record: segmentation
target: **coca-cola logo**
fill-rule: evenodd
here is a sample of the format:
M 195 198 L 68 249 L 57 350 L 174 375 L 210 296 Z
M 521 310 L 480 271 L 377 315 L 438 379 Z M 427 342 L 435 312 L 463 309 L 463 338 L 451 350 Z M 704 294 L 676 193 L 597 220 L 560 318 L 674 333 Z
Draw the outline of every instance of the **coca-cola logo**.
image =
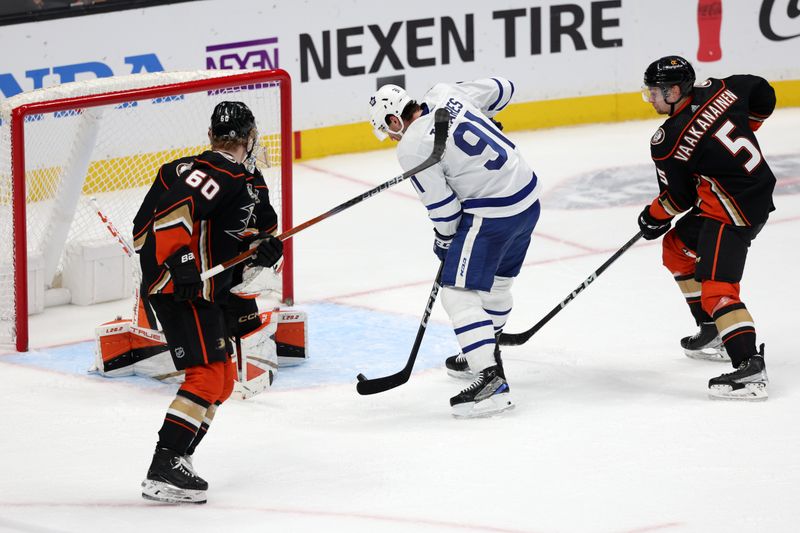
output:
M 698 36 L 698 43 L 697 60 L 703 62 L 711 62 L 718 61 L 722 56 L 722 51 L 720 41 L 720 33 L 723 15 L 722 4 L 722 0 L 698 0 L 697 14 Z
M 759 25 L 762 35 L 772 41 L 783 41 L 800 37 L 800 0 L 763 0 L 759 12 Z M 720 44 L 720 32 L 723 16 L 723 0 L 698 0 L 697 8 L 698 44 L 697 59 L 702 62 L 709 62 L 718 61 L 722 56 L 722 50 Z
M 759 26 L 762 33 L 766 38 L 775 41 L 781 41 L 790 39 L 800 37 L 800 19 L 800 0 L 763 0 L 759 15 Z M 780 4 L 776 9 L 776 3 Z

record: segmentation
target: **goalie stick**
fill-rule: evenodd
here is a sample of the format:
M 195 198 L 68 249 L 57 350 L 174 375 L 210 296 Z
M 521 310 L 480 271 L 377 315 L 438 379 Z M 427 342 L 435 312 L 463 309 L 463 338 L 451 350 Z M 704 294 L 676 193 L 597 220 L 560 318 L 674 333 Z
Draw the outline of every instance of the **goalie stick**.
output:
M 448 134 L 449 120 L 449 112 L 444 108 L 440 108 L 435 111 L 434 144 L 431 155 L 419 165 L 381 184 L 376 187 L 333 208 L 326 212 L 280 234 L 277 238 L 284 241 L 301 231 L 317 223 L 343 211 L 395 185 L 436 164 L 442 159 Z M 206 280 L 254 256 L 256 248 L 246 251 L 201 273 L 201 279 Z
M 498 343 L 501 345 L 514 346 L 523 344 L 526 342 L 567 305 L 581 292 L 586 288 L 615 261 L 642 237 L 642 233 L 638 232 L 595 271 L 590 274 L 582 283 L 563 300 L 557 305 L 543 318 L 532 327 L 524 332 L 513 334 L 501 333 Z
M 134 252 L 133 253 L 134 248 L 130 244 L 123 236 L 110 219 L 101 208 L 96 198 L 92 196 L 89 200 L 96 213 L 109 232 L 118 242 L 121 246 L 123 250 L 129 258 L 133 258 Z
M 138 276 L 134 276 L 135 285 L 133 291 L 133 306 L 132 321 L 134 325 L 139 326 L 140 320 L 148 322 L 144 325 L 150 326 L 155 323 L 155 317 L 149 306 L 147 299 L 141 296 L 139 284 L 141 280 Z M 92 196 L 89 201 L 101 221 L 109 232 L 117 241 L 125 253 L 131 261 L 135 261 L 134 254 L 134 248 L 117 228 L 105 212 L 104 212 L 96 198 Z M 146 319 L 140 318 L 140 308 L 144 308 Z
M 428 320 L 430 316 L 441 285 L 441 277 L 445 262 L 441 262 L 423 314 L 421 322 L 410 354 L 407 362 L 403 369 L 396 373 L 387 376 L 371 379 L 366 378 L 362 373 L 358 374 L 357 392 L 362 395 L 368 395 L 386 391 L 406 383 L 410 377 L 426 328 Z
M 142 295 L 140 286 L 141 280 L 141 272 L 138 268 L 134 267 L 133 309 L 132 320 L 133 325 L 141 327 L 152 328 L 157 328 L 157 319 L 146 294 Z M 134 246 L 122 234 L 103 210 L 95 197 L 90 197 L 89 201 L 100 219 L 104 224 L 109 233 L 113 236 L 126 254 L 130 258 L 132 262 L 137 263 Z

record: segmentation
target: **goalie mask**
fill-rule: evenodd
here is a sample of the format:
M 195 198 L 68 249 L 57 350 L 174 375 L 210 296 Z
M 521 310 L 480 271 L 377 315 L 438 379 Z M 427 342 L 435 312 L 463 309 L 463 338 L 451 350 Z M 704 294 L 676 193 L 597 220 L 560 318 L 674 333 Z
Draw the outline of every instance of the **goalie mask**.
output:
M 402 113 L 404 109 L 412 100 L 406 91 L 402 88 L 396 85 L 389 84 L 381 87 L 369 100 L 370 108 L 370 119 L 375 134 L 378 139 L 382 141 L 387 138 L 390 132 L 386 120 L 386 116 L 391 115 L 396 117 L 402 122 Z

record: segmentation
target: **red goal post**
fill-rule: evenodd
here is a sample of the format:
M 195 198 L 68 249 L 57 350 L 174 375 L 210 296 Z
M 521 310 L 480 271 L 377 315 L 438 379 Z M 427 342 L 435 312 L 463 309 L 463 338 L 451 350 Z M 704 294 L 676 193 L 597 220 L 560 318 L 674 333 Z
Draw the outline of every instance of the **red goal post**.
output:
M 114 240 L 92 206 L 101 206 L 111 223 L 132 243 L 132 220 L 159 167 L 170 160 L 198 153 L 208 148 L 207 132 L 212 109 L 221 100 L 243 100 L 256 116 L 261 152 L 258 164 L 270 188 L 270 200 L 279 215 L 279 233 L 292 227 L 292 143 L 291 80 L 286 71 L 233 71 L 225 70 L 139 74 L 71 83 L 24 93 L 0 102 L 0 344 L 14 344 L 19 352 L 29 349 L 28 314 L 39 312 L 49 304 L 71 302 L 66 272 L 77 245 L 86 246 Z M 284 245 L 284 259 L 279 270 L 265 274 L 265 284 L 282 302 L 293 302 L 293 260 L 291 239 Z M 139 273 L 136 257 L 128 267 L 134 277 Z

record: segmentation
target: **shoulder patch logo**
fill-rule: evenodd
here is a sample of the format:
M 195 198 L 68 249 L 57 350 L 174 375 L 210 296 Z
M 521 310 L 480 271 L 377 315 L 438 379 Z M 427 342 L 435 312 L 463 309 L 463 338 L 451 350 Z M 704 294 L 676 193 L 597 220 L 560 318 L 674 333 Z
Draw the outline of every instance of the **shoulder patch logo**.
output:
M 176 171 L 177 175 L 179 176 L 190 169 L 191 169 L 192 165 L 191 163 L 182 163 L 177 166 Z
M 657 145 L 661 143 L 664 139 L 665 137 L 665 133 L 662 127 L 659 127 L 658 129 L 653 135 L 651 139 L 651 145 Z

